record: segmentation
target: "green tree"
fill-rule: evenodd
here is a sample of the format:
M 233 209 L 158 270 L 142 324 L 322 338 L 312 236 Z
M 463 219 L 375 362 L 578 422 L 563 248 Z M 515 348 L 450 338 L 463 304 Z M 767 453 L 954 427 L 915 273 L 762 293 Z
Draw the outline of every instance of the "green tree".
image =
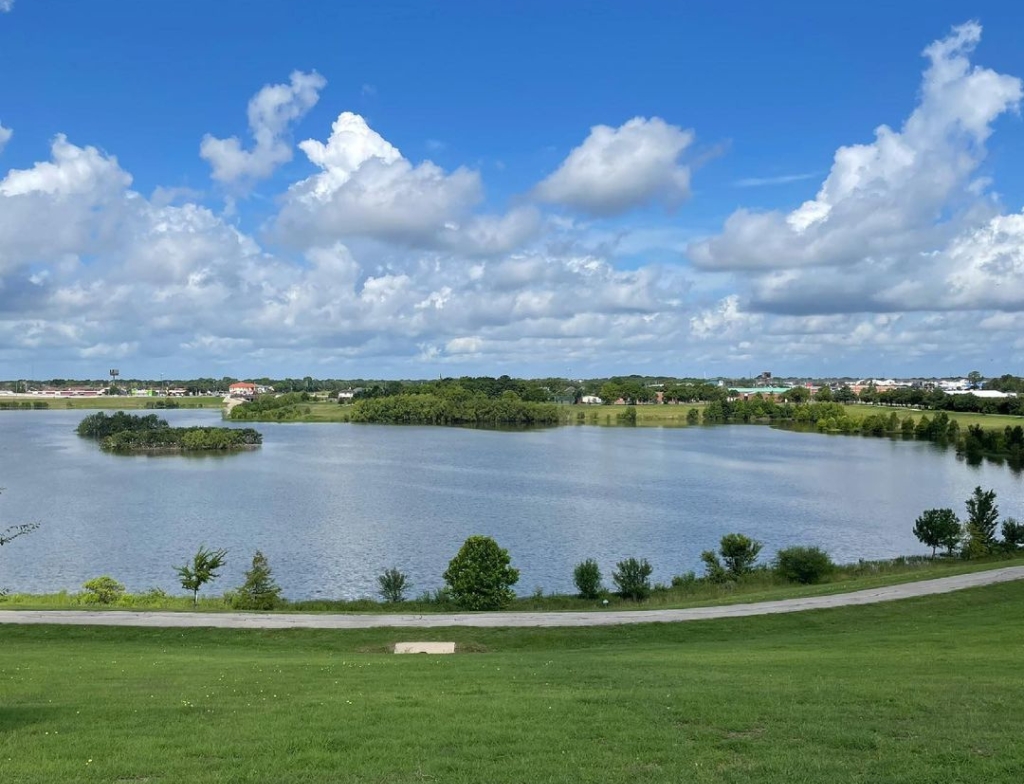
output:
M 477 535 L 469 537 L 452 560 L 443 575 L 453 601 L 462 608 L 472 610 L 499 609 L 508 605 L 514 598 L 512 587 L 519 580 L 519 570 L 511 566 L 508 551 L 502 548 L 490 537 Z
M 694 408 L 690 408 L 687 413 L 686 418 L 687 425 L 693 426 L 699 424 L 700 420 L 700 413 L 698 409 Z
M 797 386 L 791 388 L 781 395 L 783 400 L 796 404 L 807 402 L 810 397 L 810 391 L 805 387 L 801 386 Z
M 194 605 L 198 605 L 198 592 L 202 586 L 214 579 L 218 576 L 217 570 L 225 564 L 227 551 L 223 549 L 212 551 L 201 545 L 191 562 L 175 568 L 183 588 L 193 592 Z
M 718 552 L 707 550 L 701 553 L 701 559 L 705 566 L 706 576 L 709 581 L 718 583 L 737 579 L 744 574 L 751 572 L 762 547 L 761 543 L 739 533 L 731 533 L 723 536 L 720 542 L 720 548 Z
M 405 600 L 405 593 L 409 586 L 408 579 L 406 575 L 397 568 L 393 567 L 386 570 L 377 577 L 378 587 L 378 592 L 382 598 L 387 603 L 399 603 Z
M 645 559 L 630 558 L 617 563 L 616 568 L 613 573 L 613 580 L 618 588 L 620 596 L 627 599 L 632 599 L 639 602 L 647 598 L 651 592 L 650 576 L 653 570 L 649 562 Z
M 972 370 L 967 374 L 967 379 L 970 384 L 972 388 L 979 388 L 984 377 L 980 372 L 976 370 Z
M 996 494 L 994 490 L 983 491 L 978 485 L 966 502 L 967 518 L 965 525 L 966 540 L 964 550 L 964 554 L 969 558 L 981 557 L 990 553 L 996 548 L 996 529 L 998 518 L 998 507 L 995 502 Z
M 817 392 L 814 397 L 817 402 L 833 402 L 834 398 L 832 391 L 828 386 L 822 386 Z
M 598 394 L 604 404 L 614 404 L 616 400 L 623 396 L 623 392 L 620 386 L 613 382 L 607 382 L 600 387 Z
M 913 530 L 914 535 L 924 544 L 932 548 L 933 559 L 938 546 L 947 548 L 947 553 L 951 555 L 963 537 L 963 528 L 959 519 L 953 510 L 948 508 L 926 510 L 916 519 Z
M 763 545 L 759 542 L 739 533 L 731 533 L 723 536 L 720 542 L 720 552 L 726 568 L 732 577 L 737 578 L 742 575 L 751 572 Z
M 274 579 L 268 558 L 258 549 L 253 556 L 251 566 L 245 573 L 245 579 L 243 584 L 237 591 L 232 599 L 233 606 L 239 609 L 262 610 L 271 610 L 282 604 L 281 590 Z
M 1004 547 L 1010 551 L 1016 551 L 1024 546 L 1024 523 L 1011 517 L 1004 520 L 1001 525 L 1001 530 Z
M 729 573 L 723 565 L 717 553 L 712 550 L 706 550 L 701 553 L 700 557 L 705 566 L 705 576 L 708 581 L 715 583 L 725 583 L 729 578 Z
M 588 559 L 576 565 L 573 572 L 574 582 L 581 598 L 588 599 L 594 599 L 599 596 L 601 589 L 601 573 L 598 563 L 592 559 Z
M 125 589 L 124 585 L 110 576 L 104 575 L 85 582 L 83 586 L 86 592 L 85 601 L 89 603 L 108 604 L 114 604 L 124 595 Z
M 777 574 L 788 581 L 809 584 L 820 582 L 832 572 L 834 566 L 829 555 L 818 547 L 794 546 L 779 551 L 776 556 L 775 569 Z
M 854 403 L 858 397 L 849 386 L 844 384 L 833 394 L 833 399 L 835 402 L 847 404 Z

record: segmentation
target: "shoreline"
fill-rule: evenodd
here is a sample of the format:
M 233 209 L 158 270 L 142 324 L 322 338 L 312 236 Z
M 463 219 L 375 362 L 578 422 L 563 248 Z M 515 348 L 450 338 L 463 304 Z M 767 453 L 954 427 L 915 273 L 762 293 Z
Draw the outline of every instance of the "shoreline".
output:
M 749 603 L 680 609 L 591 611 L 583 612 L 482 612 L 423 614 L 287 614 L 226 612 L 220 613 L 145 611 L 0 610 L 0 624 L 56 624 L 60 625 L 181 628 L 301 629 L 443 628 L 452 627 L 498 628 L 538 628 L 612 626 L 652 623 L 684 623 L 693 621 L 792 613 L 851 606 L 860 606 L 953 592 L 987 585 L 1024 579 L 1024 566 L 1015 566 L 831 595 Z

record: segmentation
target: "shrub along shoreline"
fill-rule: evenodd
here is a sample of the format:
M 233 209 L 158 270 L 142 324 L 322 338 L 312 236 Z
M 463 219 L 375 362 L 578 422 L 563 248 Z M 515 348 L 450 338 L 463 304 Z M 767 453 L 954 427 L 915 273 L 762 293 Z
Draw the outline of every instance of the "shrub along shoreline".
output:
M 1000 514 L 995 491 L 977 487 L 965 502 L 966 518 L 962 522 L 952 509 L 927 509 L 914 521 L 913 532 L 923 544 L 933 548 L 931 557 L 917 556 L 836 565 L 827 552 L 816 546 L 790 546 L 779 550 L 770 561 L 757 562 L 764 544 L 739 532 L 722 535 L 718 549 L 702 551 L 703 576 L 692 571 L 672 577 L 669 585 L 651 583 L 653 568 L 646 558 L 629 557 L 618 562 L 611 574 L 614 592 L 604 586 L 599 564 L 592 557 L 576 564 L 572 572 L 576 595 L 546 594 L 538 587 L 530 597 L 518 597 L 513 589 L 521 573 L 512 564 L 510 553 L 489 536 L 474 535 L 467 538 L 442 575 L 444 586 L 410 600 L 411 584 L 406 574 L 393 565 L 377 575 L 378 593 L 384 604 L 371 599 L 287 601 L 275 579 L 268 558 L 257 549 L 242 586 L 225 594 L 206 609 L 239 609 L 352 612 L 378 612 L 382 609 L 419 612 L 465 610 L 580 610 L 612 606 L 612 601 L 645 603 L 663 608 L 690 606 L 702 599 L 719 600 L 728 595 L 741 602 L 809 595 L 801 591 L 793 594 L 793 586 L 810 587 L 841 582 L 844 591 L 881 585 L 953 574 L 956 567 L 1024 560 L 1024 524 L 1011 516 L 1003 519 L 999 538 Z M 21 607 L 116 606 L 144 609 L 182 609 L 180 601 L 157 587 L 143 594 L 128 594 L 123 585 L 107 574 L 87 581 L 81 594 L 21 595 L 10 597 L 0 590 L 0 601 Z M 192 593 L 191 606 L 200 607 L 199 590 L 214 580 L 227 561 L 227 549 L 212 550 L 201 544 L 190 563 L 174 567 L 182 587 Z M 1 545 L 35 529 L 27 528 L 0 540 Z M 110 425 L 106 418 L 92 423 L 98 428 Z M 946 550 L 945 556 L 935 557 L 939 546 Z
M 502 609 L 506 611 L 570 612 L 633 609 L 676 609 L 799 598 L 850 592 L 1024 564 L 1024 553 L 998 553 L 972 561 L 949 557 L 902 556 L 892 559 L 836 564 L 829 575 L 817 583 L 805 584 L 784 579 L 774 569 L 758 568 L 733 580 L 717 582 L 689 573 L 677 576 L 669 585 L 653 584 L 646 598 L 638 602 L 601 587 L 590 599 L 579 595 L 538 592 L 513 598 Z M 219 595 L 199 595 L 197 603 L 191 594 L 174 595 L 157 588 L 134 593 L 115 581 L 110 603 L 104 603 L 89 589 L 78 592 L 62 591 L 54 594 L 0 593 L 0 610 L 96 609 L 100 610 L 228 612 L 251 608 L 275 612 L 383 614 L 450 613 L 462 611 L 445 589 L 427 590 L 400 601 L 373 598 L 347 599 L 309 599 L 289 600 L 278 595 L 270 605 L 262 601 L 263 594 L 252 592 L 251 569 L 243 586 Z M 107 577 L 96 586 L 110 588 Z M 263 580 L 270 574 L 264 562 Z

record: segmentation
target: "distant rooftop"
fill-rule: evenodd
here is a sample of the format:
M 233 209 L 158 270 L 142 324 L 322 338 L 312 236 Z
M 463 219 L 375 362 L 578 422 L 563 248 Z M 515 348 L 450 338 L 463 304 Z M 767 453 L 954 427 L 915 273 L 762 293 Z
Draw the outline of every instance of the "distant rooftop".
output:
M 730 385 L 729 389 L 740 394 L 766 394 L 779 395 L 788 391 L 793 387 L 760 386 L 762 387 L 731 387 Z

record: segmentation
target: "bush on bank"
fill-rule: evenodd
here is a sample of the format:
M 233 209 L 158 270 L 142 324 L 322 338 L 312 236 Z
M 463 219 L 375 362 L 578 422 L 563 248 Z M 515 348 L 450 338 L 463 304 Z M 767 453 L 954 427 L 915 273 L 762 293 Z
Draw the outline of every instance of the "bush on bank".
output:
M 530 597 L 517 597 L 512 589 L 519 577 L 507 551 L 488 536 L 470 536 L 444 571 L 445 587 L 421 593 L 417 599 L 407 599 L 408 576 L 392 566 L 376 578 L 383 603 L 372 599 L 340 600 L 315 599 L 290 602 L 282 597 L 265 556 L 257 550 L 243 586 L 218 597 L 201 599 L 201 609 L 287 609 L 295 611 L 378 611 L 401 604 L 402 610 L 502 609 L 514 604 L 518 609 L 547 610 L 592 608 L 598 598 L 605 606 L 615 596 L 624 601 L 647 601 L 662 606 L 697 600 L 713 600 L 737 593 L 767 594 L 788 584 L 808 585 L 907 574 L 927 569 L 935 576 L 963 559 L 910 556 L 837 565 L 821 547 L 797 546 L 781 549 L 769 564 L 755 564 L 762 545 L 739 532 L 722 536 L 719 552 L 705 551 L 707 572 L 702 578 L 691 571 L 671 578 L 671 586 L 650 583 L 653 567 L 646 559 L 630 558 L 617 563 L 611 577 L 618 591 L 610 595 L 602 589 L 600 564 L 590 557 L 576 565 L 572 575 L 577 595 L 544 594 L 540 588 Z M 121 607 L 185 609 L 198 597 L 172 597 L 159 588 L 132 595 L 115 579 L 106 575 L 88 581 L 78 595 L 65 592 L 43 597 L 0 592 L 0 603 L 17 606 L 74 607 L 100 604 Z M 969 521 L 974 516 L 974 533 L 965 525 L 964 536 L 994 536 L 998 511 L 994 492 L 978 488 L 967 502 Z M 1018 558 L 1024 551 L 1024 523 L 1007 517 L 1002 524 L 1003 541 L 993 543 L 985 553 L 974 547 L 982 560 L 994 561 Z
M 672 577 L 670 586 L 653 586 L 645 606 L 668 608 L 736 599 L 748 595 L 754 600 L 784 598 L 800 594 L 801 584 L 787 581 L 773 569 L 761 567 L 735 581 L 715 583 L 689 572 Z M 917 579 L 941 577 L 946 573 L 961 573 L 967 565 L 960 559 L 934 558 L 924 555 L 840 564 L 821 582 L 832 584 L 842 583 L 845 589 L 856 590 L 858 582 L 868 581 L 875 586 L 880 579 Z M 281 600 L 273 609 L 291 612 L 450 612 L 458 609 L 448 590 L 425 591 L 396 603 L 386 603 L 374 598 Z M 583 599 L 576 595 L 517 596 L 506 608 L 511 610 L 532 611 L 589 610 L 602 608 L 604 600 L 612 608 L 635 603 L 612 593 L 602 592 L 597 599 Z M 59 609 L 94 608 L 98 605 L 85 590 L 77 593 L 65 591 L 43 595 L 0 592 L 0 609 Z M 158 610 L 194 610 L 192 596 L 169 593 L 159 587 L 135 593 L 127 591 L 105 607 L 115 609 Z M 235 590 L 220 595 L 200 596 L 197 610 L 210 612 L 235 610 Z M 1023 563 L 1019 554 L 997 553 L 979 562 L 993 566 Z

